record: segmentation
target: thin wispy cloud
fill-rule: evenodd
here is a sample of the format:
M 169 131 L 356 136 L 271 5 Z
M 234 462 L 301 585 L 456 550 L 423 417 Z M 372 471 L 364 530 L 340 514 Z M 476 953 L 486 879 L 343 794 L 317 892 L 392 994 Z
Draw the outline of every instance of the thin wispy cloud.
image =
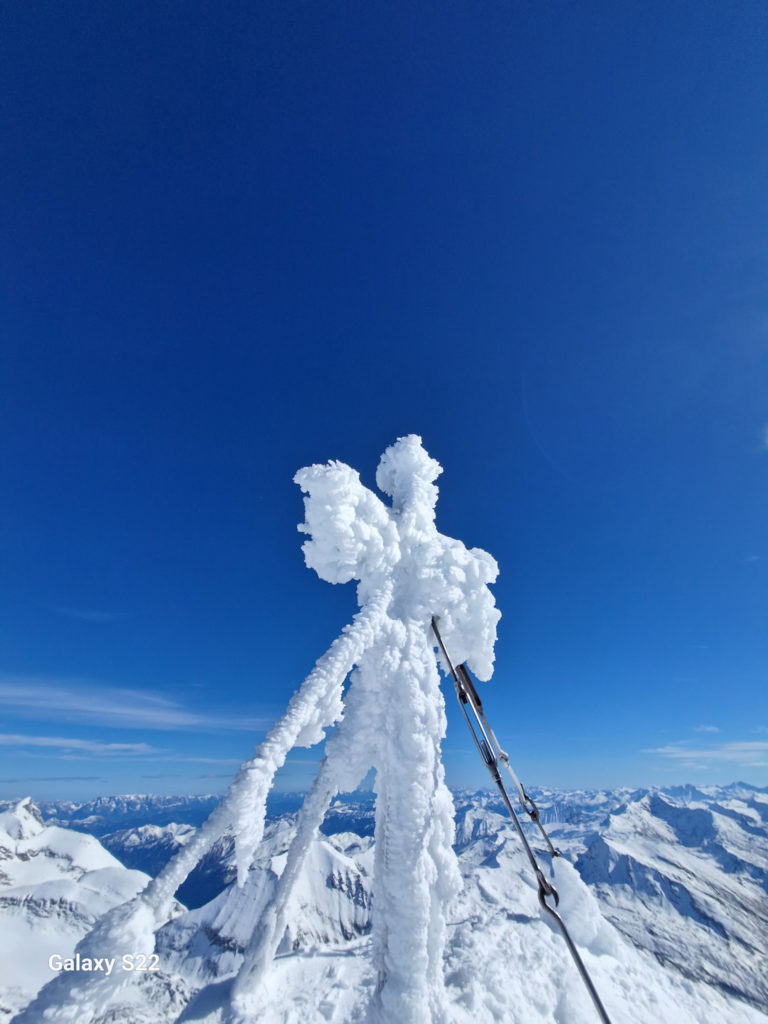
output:
M 715 763 L 732 762 L 744 767 L 758 767 L 763 765 L 768 754 L 768 741 L 738 741 L 720 744 L 705 748 L 695 748 L 684 741 L 678 743 L 645 750 L 642 752 L 684 762 L 711 765 Z
M 121 756 L 129 756 L 133 755 L 142 756 L 165 753 L 165 751 L 145 743 L 102 743 L 94 741 L 76 738 L 36 736 L 17 734 L 0 734 L 0 746 L 20 746 L 57 749 L 64 751 L 78 751 L 92 755 Z
M 700 725 L 695 727 L 694 731 L 701 733 L 717 733 L 721 730 L 717 726 L 711 725 Z
M 762 427 L 760 434 L 760 443 L 762 449 L 768 451 L 768 423 Z
M 0 675 L 0 708 L 7 713 L 43 720 L 67 721 L 125 728 L 136 727 L 163 730 L 218 731 L 260 731 L 270 724 L 272 720 L 252 717 L 219 715 L 211 712 L 196 712 L 171 699 L 146 690 L 113 687 L 80 680 L 56 680 Z

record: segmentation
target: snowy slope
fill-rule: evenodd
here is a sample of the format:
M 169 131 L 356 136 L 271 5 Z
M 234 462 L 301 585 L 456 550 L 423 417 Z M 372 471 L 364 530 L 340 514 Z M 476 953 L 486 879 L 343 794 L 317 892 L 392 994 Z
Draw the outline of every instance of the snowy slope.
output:
M 560 938 L 542 918 L 530 872 L 510 823 L 490 807 L 496 799 L 480 794 L 465 798 L 457 816 L 457 844 L 465 887 L 451 909 L 449 939 L 445 962 L 453 1022 L 489 1021 L 580 1023 L 597 1019 Z M 766 1013 L 734 997 L 714 978 L 710 962 L 697 972 L 698 949 L 691 949 L 694 960 L 685 973 L 664 966 L 646 950 L 654 948 L 650 941 L 639 948 L 605 919 L 593 894 L 568 863 L 558 862 L 556 882 L 561 892 L 563 913 L 615 1024 L 667 1021 L 671 1024 L 768 1021 Z M 259 1017 L 260 1022 L 354 1021 L 363 1002 L 361 992 L 375 983 L 365 964 L 366 939 L 358 938 L 343 946 L 332 942 L 325 950 L 305 944 L 293 951 L 287 941 L 276 963 L 271 994 Z M 216 981 L 203 987 L 181 1017 L 182 1021 L 223 1021 L 222 1005 L 227 993 L 226 979 L 238 965 L 236 941 L 209 961 Z M 634 807 L 626 821 L 625 840 L 638 846 L 647 839 L 644 811 L 652 799 L 641 793 L 624 805 L 628 791 L 618 794 L 584 795 L 579 817 L 590 829 L 608 808 Z M 742 950 L 734 950 L 727 936 L 721 936 L 718 948 L 703 951 L 737 972 Z M 670 927 L 677 930 L 680 959 L 689 926 L 683 907 L 676 909 Z M 664 854 L 683 862 L 691 848 L 677 840 Z M 690 829 L 683 833 L 689 844 L 708 841 L 705 833 Z M 168 944 L 186 919 L 181 918 L 168 927 L 162 941 Z M 578 797 L 558 794 L 559 805 L 576 809 Z M 585 832 L 580 839 L 562 834 L 566 846 L 584 848 Z M 728 861 L 719 868 L 724 876 L 739 866 Z M 360 850 L 368 853 L 368 840 L 362 840 Z M 640 907 L 646 894 L 637 892 Z M 305 911 L 295 908 L 298 921 Z M 552 805 L 542 796 L 542 806 Z
M 671 1024 L 768 1024 L 768 997 L 765 985 L 768 933 L 768 793 L 739 786 L 580 793 L 540 792 L 536 797 L 554 840 L 580 873 L 559 862 L 557 878 L 565 918 L 615 1024 L 667 1021 Z M 445 965 L 452 1024 L 471 1021 L 588 1024 L 597 1020 L 559 935 L 542 919 L 531 877 L 516 836 L 494 794 L 457 793 L 456 847 L 465 887 L 450 909 Z M 374 981 L 369 967 L 373 838 L 346 831 L 313 842 L 258 1018 L 259 1024 L 356 1022 Z M 157 948 L 163 972 L 124 989 L 101 1023 L 170 1024 L 174 1021 L 222 1021 L 231 978 L 238 967 L 249 931 L 283 866 L 294 826 L 290 816 L 269 822 L 257 861 L 243 890 L 231 885 L 205 906 L 180 915 L 157 933 Z M 57 879 L 112 860 L 90 837 L 43 828 L 31 805 L 0 821 L 8 844 L 45 845 L 58 856 L 75 853 L 72 869 L 62 857 Z M 334 821 L 370 831 L 372 811 L 370 795 L 339 800 Z M 61 921 L 46 939 L 49 918 L 30 917 L 28 931 L 27 956 L 40 942 L 61 940 Z M 35 857 L 0 861 L 18 882 L 22 871 L 39 872 Z M 70 949 L 96 910 L 80 893 L 81 921 L 73 928 Z M 235 873 L 231 843 L 218 850 L 220 872 Z M 151 839 L 158 832 L 135 830 L 137 836 Z M 16 919 L 3 932 L 16 933 Z
M 604 916 L 638 947 L 649 951 L 690 979 L 704 980 L 768 1012 L 768 987 L 766 983 L 768 956 L 768 793 L 742 783 L 725 786 L 677 786 L 655 791 L 639 790 L 572 792 L 543 791 L 536 793 L 538 806 L 555 842 L 576 867 L 597 898 Z M 494 795 L 458 794 L 459 809 L 482 807 L 500 813 L 502 805 Z
M 52 975 L 47 961 L 50 954 L 70 955 L 79 939 L 107 909 L 133 896 L 149 880 L 144 873 L 127 870 L 91 836 L 44 824 L 38 808 L 28 799 L 0 814 L 0 1021 L 7 1020 L 11 1012 L 26 1004 L 32 996 Z
M 768 1004 L 767 956 L 768 946 L 768 797 L 682 804 L 660 794 L 651 794 L 614 812 L 576 863 L 582 877 L 594 887 L 605 914 L 636 946 L 653 951 L 662 961 L 671 963 L 686 976 L 701 978 L 764 1007 Z
M 282 820 L 267 828 L 261 854 L 243 889 L 231 885 L 205 907 L 183 915 L 158 932 L 157 949 L 166 968 L 178 972 L 194 986 L 231 974 L 237 967 L 260 910 L 285 864 L 287 848 L 294 833 L 293 825 Z M 313 844 L 307 863 L 307 871 L 296 889 L 294 912 L 282 940 L 280 954 L 312 948 L 336 947 L 368 933 L 370 926 L 372 897 L 370 887 L 373 854 L 371 841 L 344 832 L 333 837 L 332 841 L 320 839 Z
M 568 862 L 556 862 L 562 912 L 615 1024 L 767 1024 L 768 1000 L 761 985 L 766 946 L 765 852 L 768 839 L 768 797 L 761 792 L 713 788 L 706 793 L 539 794 L 541 808 L 559 807 L 566 822 L 551 824 L 551 834 L 591 884 L 587 886 Z M 450 909 L 445 965 L 451 1024 L 503 1021 L 507 1024 L 593 1024 L 596 1018 L 560 936 L 543 920 L 531 876 L 514 831 L 490 794 L 460 794 L 457 799 L 457 850 L 465 886 Z M 258 1016 L 258 1024 L 343 1024 L 357 1021 L 375 981 L 368 965 L 373 840 L 349 832 L 315 840 Z M 285 817 L 268 825 L 258 860 L 242 890 L 233 885 L 204 907 L 178 916 L 157 934 L 163 976 L 145 978 L 122 993 L 102 1020 L 131 1024 L 224 1021 L 230 983 L 251 927 L 283 867 L 294 824 Z M 354 797 L 344 801 L 344 820 L 354 820 Z M 370 811 L 364 800 L 359 810 L 361 824 Z

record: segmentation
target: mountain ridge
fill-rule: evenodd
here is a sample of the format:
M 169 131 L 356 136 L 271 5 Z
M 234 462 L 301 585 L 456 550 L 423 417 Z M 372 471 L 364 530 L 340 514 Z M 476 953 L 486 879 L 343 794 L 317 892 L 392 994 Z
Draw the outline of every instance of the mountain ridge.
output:
M 768 939 L 768 790 L 740 783 L 723 786 L 574 791 L 533 791 L 553 841 L 565 856 L 553 865 L 568 925 L 614 1005 L 614 1021 L 624 1021 L 621 1000 L 646 1000 L 640 979 L 652 989 L 665 988 L 683 1016 L 632 1017 L 636 1020 L 768 1022 L 768 991 L 762 971 Z M 334 804 L 325 827 L 312 844 L 306 873 L 296 892 L 291 917 L 274 964 L 275 983 L 296 987 L 296 1009 L 281 1017 L 278 1002 L 267 1000 L 264 1021 L 352 1021 L 357 991 L 369 984 L 365 964 L 373 900 L 371 891 L 373 795 L 341 795 Z M 463 1008 L 474 1000 L 489 1020 L 519 1020 L 501 997 L 487 994 L 502 982 L 494 966 L 479 963 L 490 939 L 522 964 L 529 956 L 518 943 L 525 937 L 550 958 L 562 956 L 558 939 L 551 950 L 539 913 L 534 886 L 517 837 L 500 801 L 491 791 L 455 791 L 457 851 L 465 885 L 451 913 L 445 966 L 457 1024 L 464 1024 Z M 237 889 L 231 836 L 225 836 L 211 855 L 197 909 L 183 910 L 157 932 L 156 944 L 165 972 L 138 985 L 126 1024 L 147 1020 L 219 1020 L 219 1006 L 261 907 L 283 869 L 286 851 L 295 827 L 295 815 L 285 813 L 271 818 L 244 889 Z M 100 849 L 155 857 L 155 869 L 195 832 L 193 824 L 146 824 L 106 834 Z M 101 798 L 102 823 L 144 805 L 161 816 L 171 811 L 199 813 L 201 798 L 145 798 Z M 32 801 L 15 804 L 16 831 L 33 839 L 45 830 L 58 849 L 65 840 L 98 842 L 72 827 L 47 824 Z M 555 1004 L 527 1021 L 563 1019 L 562 999 L 580 1007 L 581 994 L 571 988 L 573 966 L 563 962 L 563 989 Z M 56 806 L 58 820 L 95 822 L 94 807 Z M 309 996 L 329 984 L 323 963 L 335 978 L 317 1013 Z M 613 973 L 602 976 L 604 958 L 617 960 Z M 535 848 L 542 847 L 537 832 L 524 823 Z M 572 1010 L 568 1021 L 582 1021 L 581 1011 Z M 82 820 L 73 813 L 86 807 Z M 582 1020 L 592 1020 L 588 1006 Z

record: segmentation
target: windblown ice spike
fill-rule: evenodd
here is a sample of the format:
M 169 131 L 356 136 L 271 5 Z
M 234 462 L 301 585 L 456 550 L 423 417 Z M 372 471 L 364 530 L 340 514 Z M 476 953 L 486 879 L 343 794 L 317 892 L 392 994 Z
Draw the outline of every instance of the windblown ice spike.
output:
M 291 912 L 291 897 L 311 844 L 335 794 L 356 789 L 372 767 L 375 771 L 374 911 L 370 938 L 375 979 L 365 1020 L 385 1024 L 436 1024 L 451 1019 L 443 972 L 447 909 L 462 885 L 453 843 L 453 802 L 445 783 L 440 744 L 446 730 L 445 709 L 434 650 L 436 635 L 447 664 L 449 648 L 460 667 L 452 670 L 465 714 L 469 703 L 482 737 L 474 735 L 488 767 L 499 776 L 498 759 L 512 771 L 488 724 L 466 667 L 482 681 L 491 677 L 499 615 L 489 588 L 499 570 L 493 557 L 439 533 L 434 523 L 440 465 L 426 453 L 418 436 L 400 437 L 381 457 L 375 480 L 390 504 L 363 486 L 356 471 L 339 461 L 303 468 L 294 477 L 306 496 L 303 552 L 307 566 L 330 584 L 356 580 L 359 611 L 317 663 L 292 698 L 285 713 L 237 773 L 223 799 L 204 824 L 138 896 L 106 913 L 75 947 L 81 957 L 118 957 L 128 948 L 150 952 L 155 949 L 154 934 L 174 916 L 174 893 L 225 831 L 234 832 L 238 882 L 243 887 L 264 832 L 267 795 L 277 772 L 293 747 L 316 745 L 335 724 L 316 778 L 301 807 L 282 873 L 262 897 L 223 1018 L 230 1024 L 251 1024 L 259 1019 L 267 978 Z M 113 1003 L 118 988 L 133 982 L 132 975 L 57 975 L 15 1019 L 13 1024 L 91 1023 Z M 541 907 L 556 919 L 599 1011 L 602 1007 L 559 915 L 545 903 L 555 892 L 541 873 L 507 797 L 506 802 L 538 878 Z M 523 807 L 541 828 L 536 808 L 513 773 Z M 345 698 L 342 686 L 352 673 Z

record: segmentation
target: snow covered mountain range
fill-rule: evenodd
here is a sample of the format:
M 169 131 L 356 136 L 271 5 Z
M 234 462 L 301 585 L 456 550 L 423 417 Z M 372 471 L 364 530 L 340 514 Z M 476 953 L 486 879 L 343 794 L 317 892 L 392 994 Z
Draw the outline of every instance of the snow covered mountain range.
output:
M 173 823 L 197 826 L 202 824 L 221 799 L 220 795 L 179 795 L 163 796 L 140 794 L 113 796 L 102 796 L 88 802 L 62 801 L 39 801 L 37 805 L 47 823 L 73 828 L 100 837 L 116 830 L 123 830 L 150 824 L 160 826 Z M 269 795 L 267 810 L 270 817 L 297 810 L 303 795 L 295 793 L 278 793 Z
M 17 1009 L 25 1005 L 37 989 L 52 977 L 47 958 L 52 954 L 70 955 L 78 940 L 105 911 L 130 898 L 147 884 L 148 876 L 140 871 L 128 870 L 93 837 L 72 830 L 45 824 L 37 807 L 27 799 L 0 814 L 0 1020 L 5 1020 Z
M 562 911 L 614 1022 L 767 1023 L 768 1017 L 768 792 L 741 784 L 722 787 L 679 787 L 663 790 L 534 794 L 553 841 L 565 856 L 555 864 Z M 3 967 L 0 976 L 0 1022 L 8 1021 L 52 975 L 47 959 L 52 952 L 66 956 L 100 913 L 134 893 L 153 874 L 192 836 L 212 798 L 119 798 L 100 799 L 97 805 L 45 804 L 45 811 L 58 825 L 45 824 L 35 804 L 25 801 L 0 814 L 0 905 Z M 584 1023 L 597 1019 L 559 937 L 542 918 L 528 864 L 498 798 L 489 793 L 456 792 L 456 845 L 465 886 L 452 908 L 445 966 L 454 1023 L 502 1021 Z M 336 800 L 300 881 L 259 1022 L 356 1022 L 362 994 L 373 984 L 365 956 L 374 898 L 371 891 L 373 800 L 369 793 Z M 295 824 L 292 813 L 272 816 L 256 862 L 242 890 L 236 887 L 233 847 L 226 835 L 187 883 L 186 907 L 156 934 L 160 971 L 145 975 L 118 993 L 103 1022 L 220 1021 L 232 977 L 261 906 L 282 868 Z M 102 834 L 102 841 L 78 831 L 84 823 Z

